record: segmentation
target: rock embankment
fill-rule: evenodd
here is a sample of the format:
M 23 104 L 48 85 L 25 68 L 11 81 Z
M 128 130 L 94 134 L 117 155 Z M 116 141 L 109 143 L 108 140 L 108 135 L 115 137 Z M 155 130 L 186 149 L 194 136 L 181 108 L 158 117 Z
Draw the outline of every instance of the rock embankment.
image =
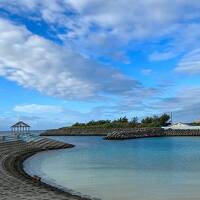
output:
M 41 136 L 105 136 L 111 133 L 116 132 L 120 132 L 124 131 L 125 132 L 129 132 L 130 129 L 134 129 L 132 128 L 97 128 L 93 127 L 89 128 L 84 128 L 86 127 L 81 128 L 71 127 L 72 128 L 67 127 L 69 128 L 64 128 L 48 130 L 41 134 Z
M 138 138 L 151 137 L 164 136 L 164 129 L 160 128 L 131 128 L 127 130 L 115 131 L 110 134 L 109 134 L 103 139 L 111 140 L 115 140 L 132 139 Z
M 35 178 L 30 176 L 24 172 L 23 167 L 23 161 L 28 157 L 38 152 L 46 150 L 55 149 L 60 149 L 73 147 L 73 145 L 68 144 L 61 142 L 56 141 L 49 139 L 45 138 L 37 141 L 27 142 L 20 141 L 6 142 L 0 142 L 0 199 L 3 200 L 46 200 L 88 200 L 88 198 L 81 197 L 68 193 L 56 188 L 42 182 L 39 177 Z
M 113 140 L 131 139 L 138 138 L 151 137 L 172 136 L 200 136 L 200 129 L 182 130 L 184 129 L 173 129 L 153 128 L 60 128 L 62 129 L 49 130 L 41 134 L 43 136 L 105 136 L 104 139 Z
M 166 129 L 168 130 L 164 130 L 165 135 L 168 136 L 200 136 L 200 129 L 195 129 L 185 130 L 181 129 L 183 130 L 179 129 Z
M 195 129 L 197 130 L 191 129 L 192 130 L 171 129 L 153 128 L 134 128 L 136 129 L 131 129 L 128 131 L 115 131 L 110 134 L 109 134 L 103 139 L 112 140 L 117 140 L 132 139 L 139 138 L 151 137 L 155 137 L 174 136 L 200 136 L 200 129 Z

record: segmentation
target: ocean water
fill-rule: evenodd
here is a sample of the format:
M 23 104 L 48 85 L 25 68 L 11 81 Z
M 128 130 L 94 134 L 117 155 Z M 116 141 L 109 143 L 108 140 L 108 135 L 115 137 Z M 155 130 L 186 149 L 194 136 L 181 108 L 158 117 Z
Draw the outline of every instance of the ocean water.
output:
M 45 131 L 46 130 L 31 130 L 31 132 L 29 133 L 36 135 L 38 135 Z M 0 135 L 6 135 L 4 136 L 10 135 L 13 133 L 10 131 L 0 131 Z
M 177 137 L 155 138 L 119 141 L 106 141 L 101 139 L 101 137 L 71 136 L 73 137 L 55 137 L 55 139 L 71 143 L 77 146 L 71 149 L 47 151 L 35 155 L 25 161 L 24 168 L 29 174 L 41 176 L 44 181 L 56 186 L 94 197 L 106 200 L 195 200 L 200 199 L 200 137 Z

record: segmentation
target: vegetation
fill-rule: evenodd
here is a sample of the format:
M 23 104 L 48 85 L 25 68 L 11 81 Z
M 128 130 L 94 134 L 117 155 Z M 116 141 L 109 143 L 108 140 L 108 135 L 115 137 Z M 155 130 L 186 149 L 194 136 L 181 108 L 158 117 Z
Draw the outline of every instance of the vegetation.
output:
M 193 122 L 188 125 L 196 126 L 200 126 L 200 121 L 195 121 L 197 122 Z
M 90 121 L 87 123 L 76 123 L 71 126 L 71 127 L 78 128 L 108 128 L 127 127 L 157 127 L 166 126 L 168 123 L 170 119 L 170 116 L 166 114 L 164 114 L 160 116 L 147 117 L 141 120 L 141 122 L 138 122 L 138 118 L 136 117 L 134 117 L 130 120 L 126 117 L 119 118 L 112 121 L 110 120 L 106 120 Z

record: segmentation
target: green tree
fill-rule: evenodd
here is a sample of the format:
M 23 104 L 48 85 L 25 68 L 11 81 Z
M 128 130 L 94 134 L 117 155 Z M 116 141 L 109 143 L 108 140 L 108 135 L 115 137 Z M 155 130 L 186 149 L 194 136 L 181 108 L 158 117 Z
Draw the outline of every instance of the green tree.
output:
M 137 117 L 133 117 L 129 123 L 131 126 L 136 127 L 138 124 L 138 118 Z
M 170 116 L 169 115 L 165 113 L 166 114 L 161 115 L 159 119 L 160 123 L 161 126 L 165 126 L 170 119 Z

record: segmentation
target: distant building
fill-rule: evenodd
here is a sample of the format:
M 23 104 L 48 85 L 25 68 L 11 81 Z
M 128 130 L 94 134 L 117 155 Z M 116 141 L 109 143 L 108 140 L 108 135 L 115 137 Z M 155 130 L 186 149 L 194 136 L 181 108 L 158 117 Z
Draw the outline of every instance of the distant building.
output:
M 11 131 L 13 135 L 21 135 L 24 134 L 22 135 L 30 133 L 30 126 L 22 121 L 20 121 L 15 124 L 11 126 Z
M 200 129 L 200 126 L 194 126 L 184 123 L 178 122 L 180 123 L 176 123 L 170 126 L 164 128 L 167 129 L 175 129 L 190 130 L 195 129 L 197 129 L 195 130 Z

